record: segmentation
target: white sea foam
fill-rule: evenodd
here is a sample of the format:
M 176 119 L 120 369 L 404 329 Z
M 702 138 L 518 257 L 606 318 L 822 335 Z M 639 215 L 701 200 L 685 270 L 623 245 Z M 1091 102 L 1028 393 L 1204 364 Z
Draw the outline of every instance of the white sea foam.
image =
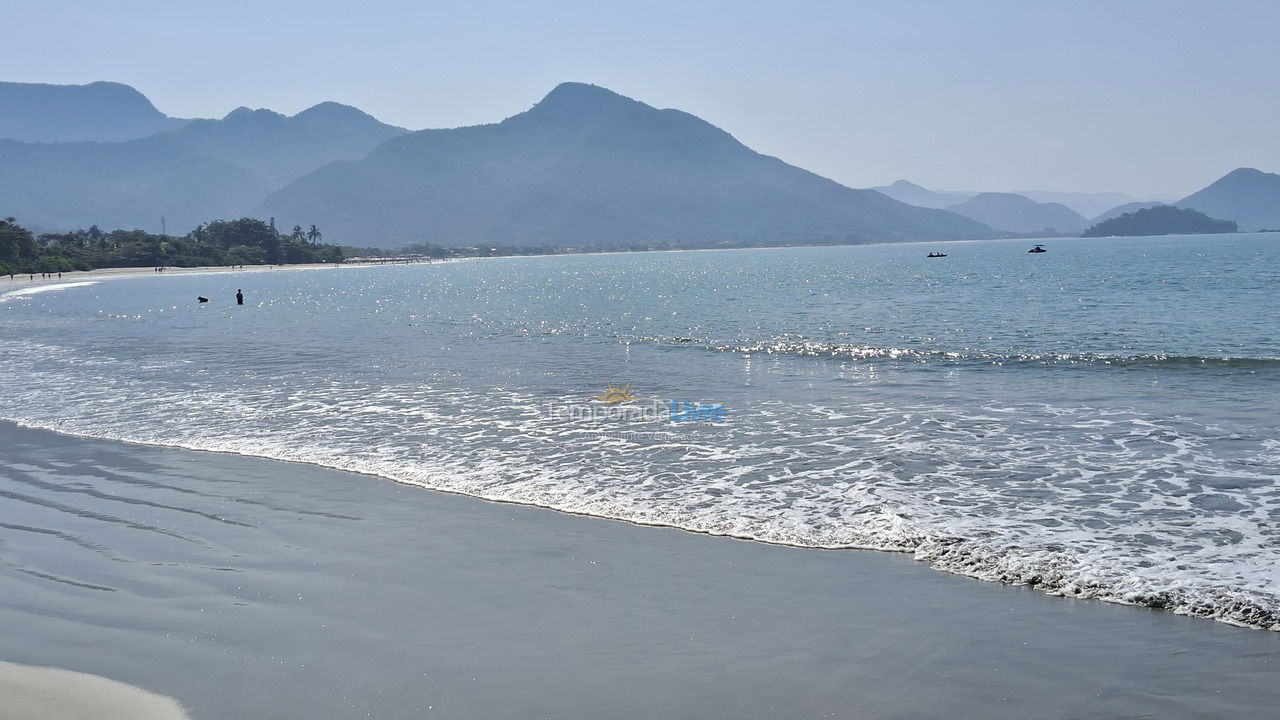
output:
M 187 720 L 188 716 L 179 703 L 170 698 L 103 677 L 56 668 L 29 666 L 0 661 L 0 717 L 4 720 Z
M 99 281 L 79 281 L 73 282 L 36 286 L 10 291 L 0 295 L 0 302 L 5 302 L 38 294 L 94 285 Z
M 1274 334 L 1276 264 L 1244 237 L 1209 256 L 1163 257 L 1161 269 L 1119 255 L 1074 257 L 1070 264 L 1025 266 L 1026 255 L 1006 257 L 989 245 L 987 258 L 954 277 L 943 264 L 915 267 L 889 248 L 510 261 L 363 273 L 261 274 L 252 313 L 192 304 L 208 278 L 124 284 L 109 308 L 86 311 L 71 292 L 9 305 L 0 322 L 20 343 L 0 344 L 0 417 L 70 433 L 316 463 L 447 491 L 690 530 L 813 547 L 867 547 L 908 552 L 942 569 L 990 580 L 1029 583 L 1045 591 L 1151 605 L 1258 627 L 1276 627 L 1280 600 L 1280 539 L 1274 517 L 1280 501 L 1280 444 L 1275 443 L 1276 406 L 1265 404 L 1280 380 Z M 688 391 L 732 406 L 732 421 L 715 427 L 673 427 L 657 418 L 546 411 L 558 403 L 581 403 L 605 381 L 635 381 L 645 397 Z
M 1224 432 L 1186 419 L 1149 416 L 1136 410 L 1013 404 L 972 407 L 942 403 L 891 406 L 877 401 L 846 408 L 764 401 L 735 415 L 733 423 L 673 441 L 646 442 L 626 433 L 653 429 L 649 419 L 573 423 L 545 410 L 547 399 L 516 391 L 378 385 L 347 378 L 228 386 L 197 381 L 180 386 L 157 380 L 166 368 L 36 344 L 7 359 L 25 381 L 5 402 L 7 416 L 24 424 L 83 435 L 306 462 L 380 476 L 433 489 L 566 511 L 770 542 L 822 548 L 871 548 L 909 552 L 939 568 L 981 579 L 1030 584 L 1052 593 L 1148 605 L 1255 627 L 1280 629 L 1280 561 L 1270 514 L 1280 498 L 1271 443 L 1244 457 L 1226 457 L 1215 449 Z

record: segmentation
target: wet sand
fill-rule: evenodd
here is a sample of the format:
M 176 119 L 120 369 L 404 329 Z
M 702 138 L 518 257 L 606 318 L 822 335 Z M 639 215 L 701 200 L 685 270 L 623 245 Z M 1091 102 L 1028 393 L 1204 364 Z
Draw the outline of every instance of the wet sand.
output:
M 91 673 L 174 698 L 197 720 L 224 718 L 1133 718 L 1267 717 L 1280 702 L 1280 635 L 1146 609 L 1059 598 L 939 573 L 898 554 L 779 547 L 480 501 L 304 465 L 76 438 L 0 424 L 0 660 Z

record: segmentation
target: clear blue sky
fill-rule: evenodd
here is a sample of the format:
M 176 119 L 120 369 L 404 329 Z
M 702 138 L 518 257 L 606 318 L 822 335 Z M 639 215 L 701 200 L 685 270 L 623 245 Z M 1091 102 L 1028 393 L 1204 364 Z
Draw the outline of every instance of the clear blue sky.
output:
M 416 129 L 493 122 L 527 108 L 562 80 L 596 83 L 653 105 L 687 110 L 717 124 L 754 148 L 850 185 L 867 187 L 905 177 L 934 188 L 1000 190 L 1114 190 L 1139 195 L 1184 195 L 1239 165 L 1280 173 L 1280 2 L 803 2 L 473 2 L 164 0 L 69 1 L 21 0 L 5 4 L 5 39 L 0 45 L 0 80 L 75 84 L 104 78 L 134 85 L 170 116 L 220 116 L 240 104 L 292 113 L 326 99 L 352 104 L 388 122 Z

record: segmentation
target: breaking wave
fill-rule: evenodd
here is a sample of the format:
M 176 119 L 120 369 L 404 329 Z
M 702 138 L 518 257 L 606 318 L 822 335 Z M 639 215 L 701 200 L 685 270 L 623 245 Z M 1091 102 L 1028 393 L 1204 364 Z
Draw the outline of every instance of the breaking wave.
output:
M 124 361 L 37 344 L 8 359 L 26 381 L 4 404 L 5 418 L 30 426 L 93 437 L 303 462 L 379 476 L 431 489 L 588 515 L 773 543 L 819 548 L 862 548 L 907 552 L 937 568 L 979 579 L 1029 585 L 1050 593 L 1149 606 L 1251 627 L 1280 630 L 1279 561 L 1270 508 L 1280 502 L 1280 441 L 1267 440 L 1233 456 L 1215 448 L 1248 440 L 1211 426 L 1133 411 L 1009 404 L 983 406 L 862 404 L 855 408 L 769 401 L 737 414 L 730 428 L 643 439 L 633 432 L 654 429 L 642 418 L 569 422 L 547 407 L 581 400 L 506 390 L 486 391 L 367 384 L 353 379 L 230 387 L 164 383 Z

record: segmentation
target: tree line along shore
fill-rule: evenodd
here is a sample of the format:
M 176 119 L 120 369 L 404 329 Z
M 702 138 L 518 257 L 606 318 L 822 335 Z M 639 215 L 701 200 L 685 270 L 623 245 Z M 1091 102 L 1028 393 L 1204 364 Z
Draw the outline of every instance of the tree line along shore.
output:
M 155 234 L 140 230 L 102 230 L 95 224 L 87 230 L 36 234 L 9 217 L 0 220 L 0 275 L 42 274 L 130 267 L 195 267 L 363 262 L 391 262 L 454 258 L 695 249 L 717 249 L 778 246 L 767 242 L 743 242 L 586 244 L 574 246 L 540 245 L 444 247 L 433 243 L 417 243 L 397 249 L 340 246 L 321 242 L 324 234 L 313 224 L 307 230 L 296 224 L 288 234 L 276 228 L 273 218 L 267 221 L 247 217 L 234 220 L 217 220 L 202 224 L 183 236 Z M 1213 219 L 1195 210 L 1159 206 L 1132 212 L 1096 224 L 1081 234 L 1085 237 L 1237 232 L 1236 222 Z M 802 243 L 816 245 L 858 244 L 863 238 L 834 238 L 827 236 Z
M 0 221 L 0 275 L 64 272 L 105 268 L 140 267 L 191 267 L 320 263 L 338 263 L 344 260 L 344 252 L 340 246 L 322 243 L 322 234 L 313 224 L 308 231 L 297 225 L 288 233 L 278 231 L 273 222 L 247 218 L 214 221 L 198 226 L 184 236 L 157 235 L 140 230 L 103 231 L 93 224 L 88 230 L 35 234 L 9 217 Z

